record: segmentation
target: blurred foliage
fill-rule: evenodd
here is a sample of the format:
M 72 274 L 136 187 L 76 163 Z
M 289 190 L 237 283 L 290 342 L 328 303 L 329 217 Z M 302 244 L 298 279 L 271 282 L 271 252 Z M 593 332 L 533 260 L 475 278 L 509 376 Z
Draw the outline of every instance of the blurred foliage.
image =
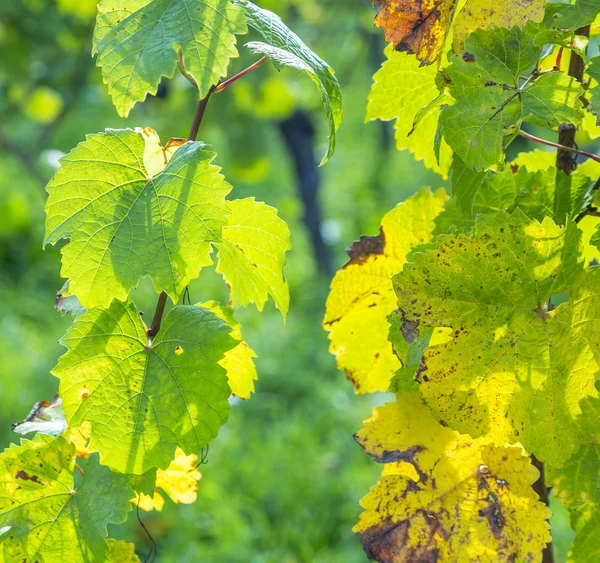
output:
M 140 515 L 158 544 L 160 562 L 360 562 L 366 559 L 351 529 L 360 511 L 358 500 L 378 475 L 378 465 L 363 455 L 351 437 L 381 398 L 357 400 L 329 354 L 327 336 L 320 328 L 329 282 L 316 268 L 309 239 L 302 223 L 303 207 L 297 195 L 295 172 L 277 125 L 300 107 L 311 114 L 317 130 L 315 153 L 324 154 L 327 134 L 318 94 L 305 76 L 288 69 L 279 73 L 270 65 L 266 65 L 212 99 L 200 137 L 219 153 L 217 160 L 239 197 L 254 196 L 278 208 L 291 227 L 293 247 L 287 270 L 292 300 L 287 326 L 273 306 L 260 316 L 252 307 L 239 313 L 246 340 L 258 354 L 256 395 L 248 402 L 236 402 L 227 425 L 210 450 L 195 505 L 179 507 L 167 499 L 164 512 Z M 195 92 L 181 76 L 164 84 L 156 97 L 136 106 L 128 120 L 118 118 L 90 54 L 95 2 L 91 0 L 3 0 L 0 4 L 0 230 L 0 437 L 3 446 L 18 441 L 9 424 L 23 418 L 36 400 L 52 398 L 59 382 L 48 373 L 64 350 L 57 342 L 71 320 L 53 310 L 54 294 L 61 286 L 59 248 L 42 251 L 44 188 L 62 156 L 91 133 L 113 128 L 151 126 L 165 139 L 186 136 L 196 107 Z M 336 267 L 346 262 L 344 250 L 360 233 L 376 233 L 384 213 L 424 185 L 437 189 L 445 183 L 406 153 L 396 153 L 390 124 L 363 123 L 372 76 L 383 59 L 383 40 L 374 29 L 368 0 L 258 0 L 259 5 L 274 11 L 336 70 L 344 93 L 345 120 L 339 133 L 337 154 L 322 173 L 323 236 L 334 252 Z M 216 295 L 227 301 L 226 287 L 215 273 L 207 270 L 190 288 L 192 300 L 199 303 Z M 137 544 L 140 555 L 148 552 L 151 546 L 133 511 L 123 537 Z M 135 297 L 149 317 L 157 300 L 148 283 L 142 283 Z M 231 76 L 255 60 L 241 46 L 256 37 L 240 38 L 241 57 L 231 65 Z

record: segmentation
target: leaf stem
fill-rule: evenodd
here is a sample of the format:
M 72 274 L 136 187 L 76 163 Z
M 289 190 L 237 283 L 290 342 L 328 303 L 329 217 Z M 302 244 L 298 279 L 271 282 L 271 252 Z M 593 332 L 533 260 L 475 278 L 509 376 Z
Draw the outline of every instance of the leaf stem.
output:
M 75 467 L 79 472 L 82 476 L 84 476 L 84 472 L 82 468 L 81 468 L 76 462 Z
M 598 162 L 600 162 L 600 156 L 590 153 L 586 151 L 582 151 L 578 149 L 543 139 L 530 134 L 520 129 L 519 134 L 525 138 L 531 141 L 555 148 L 564 151 L 571 153 L 575 153 L 589 158 Z
M 538 469 L 540 476 L 538 480 L 534 483 L 533 488 L 540 498 L 540 501 L 549 506 L 548 488 L 545 482 L 545 470 L 544 463 L 538 460 L 535 455 L 531 455 L 532 464 Z M 552 541 L 550 541 L 546 546 L 543 551 L 542 563 L 554 563 L 554 557 Z
M 230 85 L 261 66 L 268 60 L 268 56 L 263 56 L 262 58 L 247 68 L 231 78 L 219 84 L 216 88 L 215 93 L 220 93 L 221 92 Z
M 207 107 L 211 97 L 217 87 L 212 86 L 207 95 L 199 102 L 188 137 L 188 141 L 196 141 L 200 127 L 204 118 Z M 147 336 L 152 339 L 159 333 L 167 302 L 168 295 L 163 291 L 159 296 L 154 316 L 151 324 L 147 332 Z

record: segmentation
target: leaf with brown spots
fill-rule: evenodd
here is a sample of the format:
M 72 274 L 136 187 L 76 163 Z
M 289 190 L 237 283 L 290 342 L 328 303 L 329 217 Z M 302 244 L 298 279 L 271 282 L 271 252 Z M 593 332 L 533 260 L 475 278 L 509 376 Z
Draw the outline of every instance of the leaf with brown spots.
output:
M 543 222 L 533 221 L 518 209 L 511 215 L 504 213 L 478 216 L 473 236 L 440 236 L 435 250 L 415 255 L 394 280 L 400 308 L 408 321 L 418 321 L 422 327 L 452 327 L 452 339 L 442 345 L 431 346 L 425 351 L 419 376 L 420 389 L 435 418 L 453 428 L 476 437 L 489 436 L 498 445 L 518 442 L 542 461 L 560 467 L 580 446 L 600 431 L 600 395 L 595 386 L 596 375 L 600 370 L 600 268 L 583 269 L 581 233 L 572 222 L 564 229 L 547 217 Z M 551 297 L 567 291 L 570 299 L 553 309 Z
M 538 473 L 521 447 L 508 445 L 497 448 L 489 439 L 476 440 L 444 427 L 433 419 L 416 393 L 400 393 L 396 402 L 375 410 L 374 417 L 365 422 L 365 427 L 356 435 L 356 439 L 366 452 L 386 465 L 378 483 L 361 502 L 364 510 L 355 529 L 368 556 L 382 563 L 516 561 L 539 562 L 544 547 L 550 540 L 548 520 L 550 511 L 538 498 L 531 486 L 538 478 Z
M 387 390 L 391 377 L 402 366 L 388 339 L 389 326 L 387 318 L 395 309 L 395 298 L 391 280 L 393 275 L 401 270 L 410 251 L 417 245 L 430 242 L 433 238 L 434 220 L 443 210 L 447 197 L 443 189 L 433 193 L 428 189 L 423 189 L 383 217 L 380 234 L 374 237 L 364 237 L 349 249 L 350 261 L 334 278 L 326 307 L 324 326 L 330 333 L 330 351 L 337 356 L 338 367 L 345 370 L 359 394 Z M 366 326 L 370 328 L 366 331 L 362 330 Z
M 396 50 L 413 54 L 425 65 L 433 63 L 440 58 L 449 32 L 454 12 L 457 4 L 457 0 L 374 0 L 374 4 L 378 7 L 378 13 L 375 19 L 375 24 L 384 30 L 386 41 L 393 44 Z

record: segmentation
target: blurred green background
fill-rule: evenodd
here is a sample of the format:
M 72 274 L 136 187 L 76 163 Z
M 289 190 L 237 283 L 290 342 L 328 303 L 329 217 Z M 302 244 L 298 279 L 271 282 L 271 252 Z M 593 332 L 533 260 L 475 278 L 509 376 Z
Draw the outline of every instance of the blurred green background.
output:
M 229 422 L 211 446 L 195 505 L 178 507 L 168 500 L 164 512 L 141 515 L 156 542 L 159 562 L 365 562 L 358 539 L 350 532 L 360 513 L 359 500 L 377 480 L 381 468 L 361 452 L 351 436 L 385 397 L 355 397 L 352 387 L 336 369 L 321 322 L 331 274 L 345 262 L 344 249 L 362 233 L 376 234 L 383 213 L 423 186 L 435 188 L 447 184 L 405 153 L 395 152 L 391 124 L 363 123 L 372 76 L 383 59 L 383 39 L 373 26 L 369 0 L 262 0 L 257 3 L 274 11 L 335 69 L 344 93 L 345 120 L 339 133 L 337 154 L 327 166 L 317 171 L 315 165 L 326 149 L 326 124 L 318 94 L 308 78 L 291 70 L 278 73 L 268 64 L 213 98 L 199 137 L 219 153 L 217 160 L 234 189 L 234 197 L 254 196 L 277 208 L 291 227 L 293 247 L 286 268 L 293 302 L 286 326 L 272 304 L 261 314 L 251 307 L 238 313 L 246 340 L 259 354 L 257 394 L 248 402 L 235 402 Z M 58 159 L 91 133 L 110 128 L 150 126 L 164 139 L 186 136 L 196 108 L 195 92 L 181 76 L 162 84 L 158 95 L 137 106 L 127 120 L 118 118 L 90 54 L 96 0 L 2 0 L 0 7 L 0 438 L 2 447 L 19 440 L 9 425 L 24 418 L 35 401 L 52 398 L 59 382 L 48 373 L 64 350 L 57 342 L 70 323 L 53 309 L 56 290 L 61 288 L 59 248 L 42 249 L 45 185 L 58 165 Z M 215 273 L 207 270 L 190 288 L 194 303 L 216 298 L 227 303 L 227 288 Z M 133 511 L 126 527 L 110 533 L 135 542 L 141 558 L 151 547 Z M 149 284 L 142 283 L 133 298 L 151 316 L 156 298 Z M 253 61 L 242 46 L 252 36 L 240 38 L 241 57 L 231 65 L 231 76 Z

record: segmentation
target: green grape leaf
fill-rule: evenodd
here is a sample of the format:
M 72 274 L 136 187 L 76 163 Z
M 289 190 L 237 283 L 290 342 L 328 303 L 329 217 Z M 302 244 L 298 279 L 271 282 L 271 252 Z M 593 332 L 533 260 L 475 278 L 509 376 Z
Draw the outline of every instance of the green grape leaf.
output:
M 228 417 L 230 392 L 225 370 L 217 363 L 238 343 L 229 336 L 231 328 L 209 311 L 197 307 L 177 306 L 169 311 L 156 338 L 149 340 L 144 323 L 133 303 L 114 301 L 108 310 L 93 309 L 77 319 L 61 341 L 68 349 L 52 373 L 60 379 L 60 392 L 69 425 L 77 425 L 87 421 L 92 425 L 91 448 L 100 453 L 102 463 L 119 472 L 140 475 L 154 467 L 166 468 L 172 460 L 178 445 L 187 453 L 199 451 L 213 439 Z
M 83 467 L 83 476 L 75 482 L 73 473 L 75 468 L 75 446 L 63 439 L 39 436 L 33 441 L 22 440 L 21 446 L 11 445 L 0 457 L 0 528 L 9 527 L 0 537 L 0 556 L 3 549 L 8 561 L 42 561 L 46 563 L 73 563 L 107 561 L 106 525 L 123 523 L 132 507 L 128 500 L 134 495 L 125 476 L 114 475 L 107 467 L 98 464 L 97 455 L 90 457 Z
M 588 91 L 591 96 L 591 112 L 597 117 L 596 124 L 600 121 L 600 56 L 591 59 L 587 68 L 586 69 L 587 74 L 596 82 L 595 86 Z
M 48 185 L 48 194 L 45 244 L 54 244 L 64 237 L 71 240 L 62 250 L 63 257 L 62 276 L 70 279 L 69 289 L 85 307 L 108 307 L 113 299 L 124 300 L 143 276 L 150 276 L 157 291 L 165 291 L 175 302 L 190 281 L 198 276 L 202 267 L 211 264 L 211 243 L 220 241 L 222 228 L 227 219 L 228 209 L 225 199 L 231 188 L 220 173 L 220 168 L 211 164 L 216 154 L 204 151 L 202 143 L 190 142 L 179 147 L 169 161 L 170 153 L 159 146 L 157 134 L 150 130 L 108 130 L 104 133 L 91 135 L 60 161 L 62 166 Z
M 388 339 L 389 326 L 388 317 L 396 307 L 396 300 L 391 280 L 393 275 L 401 270 L 406 262 L 408 254 L 415 246 L 433 241 L 434 220 L 441 212 L 447 196 L 442 188 L 433 194 L 427 187 L 409 198 L 390 212 L 383 218 L 379 235 L 364 237 L 347 250 L 351 259 L 335 276 L 327 302 L 323 325 L 330 333 L 330 352 L 336 356 L 338 368 L 345 370 L 357 393 L 370 393 L 387 390 L 394 374 L 401 366 L 399 357 L 395 355 Z M 366 332 L 364 326 L 370 327 Z
M 143 101 L 148 93 L 155 94 L 162 77 L 172 78 L 176 72 L 178 61 L 177 47 L 181 49 L 186 70 L 197 81 L 200 99 L 205 97 L 213 85 L 226 75 L 230 59 L 238 56 L 235 34 L 246 34 L 247 28 L 243 11 L 228 0 L 132 0 L 123 8 L 124 2 L 120 0 L 102 0 L 99 5 L 93 48 L 93 53 L 98 55 L 97 63 L 102 69 L 103 78 L 119 114 L 123 117 L 127 117 L 132 107 L 139 101 Z
M 429 65 L 441 58 L 458 0 L 418 0 L 411 2 L 392 0 L 372 0 L 379 9 L 374 24 L 384 30 L 386 41 L 393 44 L 394 49 L 416 55 L 417 59 L 424 65 Z
M 568 563 L 596 563 L 600 558 L 600 544 L 599 540 L 600 520 L 600 510 L 593 510 L 586 514 L 585 521 L 580 524 L 577 529 L 577 533 L 573 541 L 568 558 Z
M 117 540 L 110 538 L 106 541 L 109 549 L 108 554 L 108 560 L 114 563 L 140 563 L 140 559 L 135 553 L 135 546 L 122 540 Z
M 291 249 L 289 228 L 283 220 L 278 217 L 277 210 L 252 198 L 228 201 L 230 213 L 227 225 L 223 227 L 222 241 L 216 245 L 218 249 L 218 260 L 217 271 L 223 275 L 230 289 L 232 307 L 239 308 L 254 302 L 261 312 L 270 294 L 285 319 L 289 308 L 289 288 L 283 273 L 286 251 Z
M 579 98 L 584 92 L 577 82 L 558 71 L 545 74 L 521 86 L 520 76 L 532 69 L 540 56 L 541 48 L 535 44 L 531 36 L 516 27 L 512 29 L 495 28 L 473 32 L 465 41 L 465 51 L 452 57 L 450 66 L 442 71 L 441 81 L 455 99 L 457 103 L 442 109 L 440 117 L 441 132 L 449 146 L 459 155 L 467 166 L 480 169 L 503 166 L 505 146 L 514 138 L 523 120 L 529 121 L 555 129 L 565 123 L 577 124 L 581 117 L 581 103 Z
M 229 307 L 224 307 L 215 301 L 210 301 L 200 305 L 200 307 L 209 310 L 228 324 L 232 329 L 231 336 L 240 341 L 238 345 L 226 353 L 223 359 L 219 362 L 222 367 L 226 369 L 229 385 L 234 395 L 242 399 L 249 399 L 254 391 L 254 383 L 258 378 L 257 372 L 252 359 L 258 357 L 253 349 L 248 346 L 243 340 L 241 328 L 241 324 L 235 319 L 233 310 Z
M 598 249 L 600 250 L 600 225 L 598 225 L 595 231 L 592 235 L 590 240 L 590 244 L 594 246 Z
M 12 430 L 16 433 L 23 435 L 35 432 L 52 436 L 59 436 L 66 430 L 67 426 L 65 415 L 62 405 L 62 400 L 58 394 L 51 402 L 45 400 L 37 402 L 23 421 L 12 425 Z
M 466 0 L 464 8 L 456 15 L 453 25 L 453 48 L 455 52 L 462 51 L 466 37 L 473 31 L 479 29 L 488 29 L 493 26 L 509 28 L 516 26 L 523 28 L 530 21 L 539 22 L 543 21 L 546 0 L 531 0 L 516 2 L 512 0 Z
M 416 393 L 400 393 L 395 402 L 376 409 L 373 418 L 365 421 L 364 428 L 354 437 L 366 452 L 385 466 L 379 482 L 361 502 L 364 511 L 355 529 L 369 558 L 382 562 L 445 561 L 475 562 L 490 561 L 539 561 L 544 547 L 550 540 L 548 520 L 551 513 L 531 487 L 540 476 L 520 446 L 503 445 L 497 448 L 490 439 L 475 439 L 442 426 L 432 418 L 427 408 Z
M 509 211 L 519 208 L 529 217 L 541 221 L 547 216 L 559 224 L 565 224 L 565 220 L 577 218 L 590 204 L 595 196 L 594 183 L 586 176 L 577 171 L 568 176 L 550 164 L 548 169 L 530 170 L 528 166 L 520 166 L 515 161 L 498 173 L 491 171 L 478 171 L 465 166 L 460 157 L 455 157 L 452 172 L 453 192 L 458 204 L 467 217 L 474 217 L 479 214 L 494 213 L 500 210 Z M 560 193 L 564 195 L 555 202 L 557 182 L 562 186 Z
M 378 119 L 383 120 L 395 120 L 395 135 L 398 150 L 409 150 L 417 160 L 423 160 L 424 165 L 446 178 L 451 164 L 451 151 L 446 142 L 442 140 L 438 159 L 434 146 L 434 138 L 437 132 L 440 107 L 428 107 L 439 97 L 439 91 L 434 80 L 438 70 L 432 66 L 420 66 L 416 58 L 394 50 L 392 46 L 388 46 L 385 51 L 387 59 L 373 77 L 374 81 L 369 97 L 367 109 L 367 121 Z M 415 123 L 418 115 L 420 120 Z M 427 107 L 428 111 L 421 111 Z
M 597 338 L 600 269 L 592 268 L 583 273 L 580 232 L 572 223 L 563 229 L 547 218 L 541 223 L 531 220 L 518 210 L 511 215 L 504 213 L 478 217 L 474 236 L 441 236 L 436 250 L 417 255 L 395 279 L 399 307 L 408 321 L 417 321 L 423 326 L 452 328 L 452 340 L 440 346 L 432 346 L 426 350 L 418 376 L 422 392 L 435 417 L 451 427 L 474 436 L 489 435 L 498 444 L 517 441 L 543 461 L 559 467 L 584 443 L 590 440 L 598 425 L 598 392 L 595 387 L 595 375 L 600 369 L 600 342 Z M 550 297 L 569 292 L 569 299 L 555 310 L 548 310 Z
M 594 442 L 582 446 L 579 451 L 569 458 L 563 467 L 559 469 L 548 467 L 548 475 L 547 480 L 553 488 L 554 495 L 558 497 L 565 506 L 572 510 L 577 510 L 584 505 L 590 504 L 600 508 L 600 446 Z
M 543 23 L 549 27 L 560 29 L 576 30 L 587 25 L 592 23 L 600 12 L 600 0 L 576 0 L 575 3 L 568 2 L 564 3 L 552 2 L 548 3 Z
M 339 83 L 331 67 L 304 44 L 302 40 L 286 26 L 279 16 L 246 0 L 234 0 L 234 4 L 243 8 L 249 25 L 261 35 L 265 42 L 251 42 L 246 45 L 253 53 L 265 55 L 271 59 L 278 70 L 284 67 L 291 67 L 308 74 L 320 92 L 329 125 L 329 148 L 321 163 L 322 167 L 335 153 L 336 133 L 342 123 L 342 95 Z

